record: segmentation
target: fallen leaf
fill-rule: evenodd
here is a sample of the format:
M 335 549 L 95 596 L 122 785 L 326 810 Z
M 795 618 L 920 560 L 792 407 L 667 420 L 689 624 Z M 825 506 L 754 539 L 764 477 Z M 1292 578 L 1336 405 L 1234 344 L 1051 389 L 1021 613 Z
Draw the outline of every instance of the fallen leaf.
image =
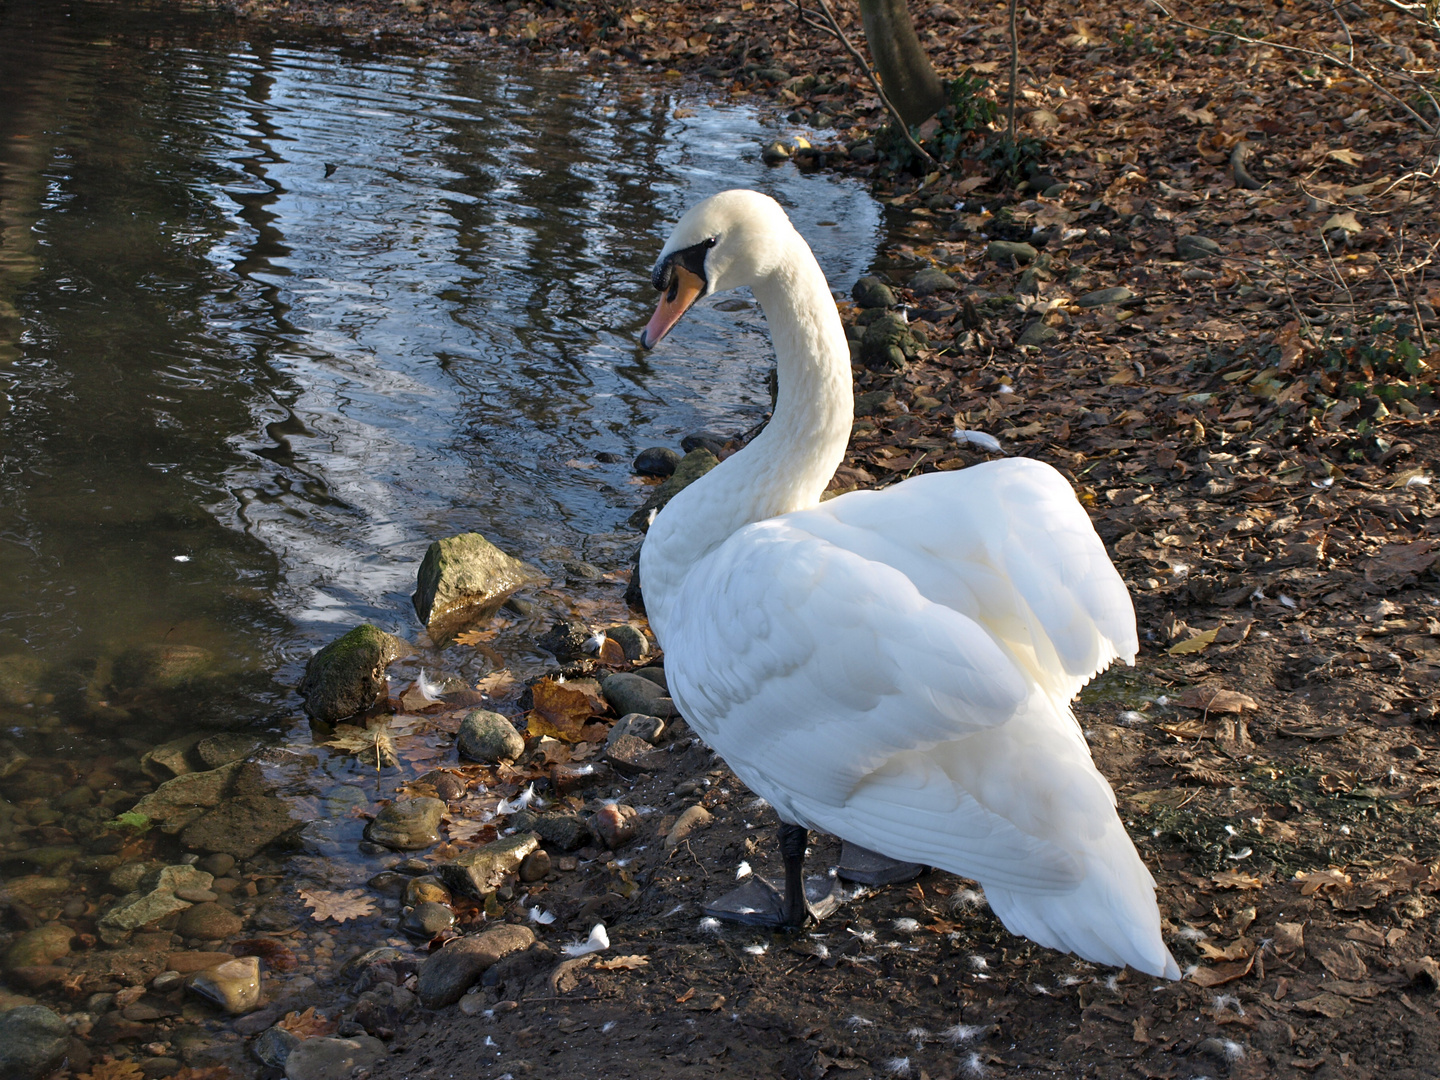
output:
M 1336 949 L 1323 950 L 1318 958 L 1327 971 L 1338 978 L 1353 982 L 1368 976 L 1368 969 L 1353 943 L 1347 942 Z
M 92 1066 L 89 1072 L 80 1075 L 79 1080 L 143 1080 L 145 1074 L 141 1066 L 130 1060 L 112 1060 L 98 1063 Z
M 483 642 L 493 641 L 499 632 L 498 626 L 484 629 L 472 629 L 456 635 L 454 639 L 455 643 L 467 646 L 475 646 Z
M 317 921 L 332 920 L 342 922 L 372 914 L 375 910 L 374 904 L 363 889 L 353 889 L 342 892 L 313 889 L 299 891 L 299 895 L 312 910 L 312 917 Z
M 623 647 L 613 639 L 606 635 L 599 650 L 598 659 L 601 664 L 612 666 L 624 665 L 627 661 Z
M 1297 872 L 1294 879 L 1301 883 L 1302 895 L 1308 896 L 1342 888 L 1350 884 L 1352 880 L 1349 875 L 1332 868 L 1309 872 Z
M 586 737 L 582 732 L 592 714 L 592 699 L 582 691 L 546 677 L 535 683 L 532 688 L 534 708 L 528 715 L 528 732 L 532 735 L 548 735 L 571 743 L 584 741 Z
M 636 955 L 624 955 L 594 962 L 594 968 L 605 970 L 633 970 L 650 965 L 647 957 Z
M 1358 233 L 1364 230 L 1352 212 L 1345 212 L 1332 215 L 1322 226 L 1322 232 L 1329 232 L 1334 229 L 1340 229 L 1348 233 Z
M 1214 641 L 1219 631 L 1219 627 L 1199 633 L 1195 636 L 1178 643 L 1167 650 L 1168 654 L 1173 656 L 1193 654 L 1202 651 Z
M 691 987 L 674 999 L 677 1004 L 682 1004 L 690 1000 L 695 996 L 696 992 L 695 988 Z
M 1336 994 L 1327 992 L 1307 1000 L 1295 1002 L 1293 1007 L 1301 1011 L 1322 1015 L 1332 1019 L 1340 1019 L 1349 1015 L 1353 1011 L 1349 1002 L 1344 998 Z
M 1233 962 L 1216 964 L 1210 967 L 1200 967 L 1189 975 L 1190 981 L 1200 986 L 1208 988 L 1231 982 L 1243 977 L 1251 971 L 1255 962 L 1256 953 L 1252 952 L 1244 959 Z
M 339 1024 L 318 1013 L 316 1007 L 312 1006 L 302 1012 L 292 1011 L 274 1025 L 281 1028 L 302 1039 L 334 1035 Z
M 395 766 L 398 762 L 393 740 L 383 724 L 374 728 L 362 728 L 351 725 L 340 724 L 336 726 L 333 735 L 323 745 L 351 753 L 367 763 L 373 761 L 378 766 Z
M 1263 888 L 1263 882 L 1257 877 L 1238 871 L 1222 871 L 1213 876 L 1214 883 L 1223 888 L 1229 888 L 1245 890 Z
M 1304 947 L 1304 923 L 1277 922 L 1271 941 L 1278 955 L 1286 955 Z
M 1254 942 L 1245 937 L 1240 939 L 1222 948 L 1205 941 L 1197 943 L 1205 959 L 1233 962 L 1249 958 L 1255 951 Z
M 1362 155 L 1348 148 L 1341 148 L 1327 151 L 1327 156 L 1348 165 L 1359 165 L 1364 159 Z

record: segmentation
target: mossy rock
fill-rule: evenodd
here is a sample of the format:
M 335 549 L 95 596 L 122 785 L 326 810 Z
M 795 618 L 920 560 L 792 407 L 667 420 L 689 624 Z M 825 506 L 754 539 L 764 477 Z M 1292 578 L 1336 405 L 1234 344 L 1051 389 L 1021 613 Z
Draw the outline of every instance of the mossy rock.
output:
M 629 518 L 630 524 L 638 529 L 646 530 L 657 513 L 679 492 L 719 464 L 719 459 L 708 449 L 697 447 L 686 454 L 677 467 L 674 473 L 655 490 L 640 509 Z
M 913 358 L 919 344 L 909 325 L 901 316 L 888 313 L 870 323 L 860 343 L 860 358 L 865 367 L 873 371 L 892 372 L 904 370 L 909 359 Z
M 299 687 L 308 714 L 317 720 L 332 722 L 351 716 L 373 706 L 386 690 L 386 666 L 397 658 L 412 651 L 404 641 L 369 624 L 362 624 L 328 645 L 310 659 Z
M 436 645 L 443 644 L 465 627 L 490 616 L 519 588 L 540 578 L 539 571 L 504 552 L 479 533 L 466 533 L 433 542 L 428 549 L 418 573 L 417 589 L 412 598 L 415 610 Z

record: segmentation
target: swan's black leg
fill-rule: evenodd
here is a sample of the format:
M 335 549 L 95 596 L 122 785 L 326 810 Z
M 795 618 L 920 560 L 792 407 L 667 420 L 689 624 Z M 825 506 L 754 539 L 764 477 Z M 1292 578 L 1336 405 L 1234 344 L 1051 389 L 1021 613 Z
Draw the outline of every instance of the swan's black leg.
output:
M 785 870 L 785 903 L 783 925 L 790 927 L 799 927 L 805 925 L 811 915 L 804 888 L 803 867 L 809 832 L 802 826 L 782 822 L 779 827 L 778 839 Z

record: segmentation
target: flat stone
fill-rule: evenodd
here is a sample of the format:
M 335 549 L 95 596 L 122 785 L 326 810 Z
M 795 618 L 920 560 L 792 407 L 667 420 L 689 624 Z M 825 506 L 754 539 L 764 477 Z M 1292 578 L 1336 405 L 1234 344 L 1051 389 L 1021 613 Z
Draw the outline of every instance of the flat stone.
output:
M 143 771 L 155 781 L 162 782 L 196 771 L 196 765 L 192 763 L 191 753 L 203 737 L 203 733 L 193 733 L 184 737 L 156 746 L 141 757 L 140 764 Z
M 285 1075 L 288 1080 L 350 1080 L 356 1069 L 371 1065 L 386 1054 L 385 1043 L 367 1034 L 351 1038 L 318 1037 L 304 1040 L 289 1052 L 285 1061 Z
M 1058 331 L 1041 320 L 1037 319 L 1026 326 L 1016 341 L 1016 345 L 1029 346 L 1039 346 L 1059 337 Z
M 169 915 L 187 910 L 191 903 L 175 896 L 176 888 L 198 887 L 208 889 L 213 881 L 213 876 L 188 865 L 164 866 L 159 872 L 153 885 L 148 892 L 134 892 L 121 899 L 105 913 L 97 925 L 101 938 L 109 944 L 115 944 L 132 931 L 155 922 Z
M 196 744 L 195 751 L 207 768 L 217 768 L 230 763 L 246 759 L 264 745 L 263 740 L 256 736 L 237 732 L 222 732 L 202 739 Z
M 53 964 L 56 960 L 69 955 L 76 932 L 70 927 L 60 922 L 52 922 L 23 932 L 17 936 L 5 953 L 4 962 L 5 969 Z
M 224 854 L 236 859 L 247 859 L 253 857 L 280 837 L 295 828 L 298 824 L 287 803 L 273 794 L 249 792 L 231 797 L 187 825 L 180 835 L 181 842 L 189 851 Z M 258 767 L 246 762 L 241 767 L 258 771 Z
M 415 611 L 435 644 L 443 644 L 464 627 L 493 615 L 516 590 L 543 577 L 539 571 L 501 550 L 480 534 L 472 532 L 446 538 L 431 544 L 418 571 L 416 591 L 412 598 Z
M 679 492 L 719 464 L 719 459 L 711 450 L 704 447 L 698 447 L 687 452 L 672 475 L 656 488 L 641 507 L 629 519 L 630 525 L 642 530 L 648 529 L 651 519 Z
M 642 713 L 627 713 L 613 724 L 607 737 L 607 746 L 612 745 L 616 739 L 626 736 L 636 737 L 651 745 L 657 744 L 665 729 L 665 722 L 662 718 Z
M 428 903 L 450 904 L 452 897 L 450 892 L 438 875 L 428 874 L 409 879 L 403 891 L 404 904 L 417 905 Z
M 991 241 L 987 247 L 985 257 L 989 260 L 1008 264 L 1012 259 L 1018 265 L 1026 265 L 1036 258 L 1038 253 L 1037 249 L 1028 243 L 1008 241 Z
M 513 827 L 521 831 L 529 830 L 538 834 L 547 847 L 569 851 L 577 849 L 585 844 L 589 838 L 589 830 L 584 819 L 576 812 L 565 810 L 539 813 L 527 810 L 515 814 L 512 819 Z
M 859 308 L 886 308 L 894 306 L 896 301 L 892 290 L 877 277 L 865 276 L 858 279 L 852 289 L 851 297 Z
M 540 845 L 540 837 L 532 832 L 518 832 L 513 835 L 496 840 L 461 855 L 449 862 L 439 864 L 435 870 L 448 887 L 455 893 L 481 899 L 498 888 L 507 874 L 515 872 L 523 860 Z
M 1134 297 L 1135 293 L 1123 286 L 1089 292 L 1076 299 L 1075 303 L 1081 308 L 1095 308 L 1128 300 Z
M 530 947 L 534 942 L 534 934 L 526 926 L 502 925 L 478 934 L 454 939 L 428 958 L 420 968 L 417 987 L 421 1003 L 430 1008 L 439 1008 L 455 1003 L 473 985 L 477 982 L 488 968 L 505 956 Z
M 38 1005 L 25 1005 L 0 1014 L 0 1075 L 9 1080 L 39 1080 L 60 1064 L 69 1047 L 71 1036 L 70 1028 L 62 1018 L 49 1009 Z
M 1177 255 L 1183 260 L 1192 260 L 1222 255 L 1222 251 L 1218 243 L 1206 237 L 1195 234 L 1188 234 L 1178 238 L 1175 242 Z
M 347 718 L 373 706 L 386 691 L 385 668 L 395 659 L 410 652 L 410 646 L 402 640 L 369 624 L 364 624 L 353 629 L 323 648 L 308 661 L 299 689 L 309 715 L 324 722 L 332 722 Z
M 680 815 L 665 838 L 664 845 L 667 849 L 676 847 L 695 831 L 709 826 L 714 818 L 703 806 L 697 804 L 689 807 Z
M 447 805 L 437 798 L 419 797 L 410 799 L 400 799 L 383 808 L 364 830 L 364 837 L 374 843 L 396 850 L 418 850 L 432 846 L 440 841 L 439 825 Z
M 650 447 L 641 451 L 634 460 L 632 468 L 637 475 L 666 478 L 674 473 L 681 459 L 681 455 L 673 449 L 666 447 Z
M 525 741 L 510 720 L 501 714 L 484 709 L 474 709 L 467 714 L 461 724 L 457 739 L 457 748 L 461 756 L 469 760 L 488 764 L 516 760 L 525 750 Z
M 186 900 L 193 904 L 202 904 L 217 901 L 219 897 L 217 893 L 210 889 L 204 889 L 197 887 L 180 887 L 175 890 L 175 894 L 178 899 Z
M 128 812 L 144 816 L 168 833 L 177 833 L 207 810 L 217 806 L 226 796 L 239 773 L 243 763 L 235 763 L 216 769 L 190 773 L 176 777 L 162 784 L 153 792 L 140 799 Z
M 175 929 L 182 937 L 209 941 L 222 939 L 237 935 L 244 929 L 244 923 L 242 918 L 216 903 L 199 903 L 182 913 Z
M 191 989 L 214 1002 L 230 1015 L 238 1015 L 252 1011 L 259 1006 L 261 990 L 259 958 L 252 956 L 234 958 L 196 973 L 189 982 Z
M 209 674 L 213 664 L 213 654 L 202 647 L 180 644 L 154 644 L 137 646 L 127 649 L 114 659 L 112 671 L 112 682 L 115 688 L 124 691 L 168 691 L 186 688 Z
M 673 699 L 651 680 L 630 672 L 620 672 L 608 676 L 600 682 L 602 695 L 619 716 L 636 713 L 668 719 L 678 715 Z
M 73 881 L 66 877 L 39 875 L 25 875 L 12 878 L 0 884 L 0 902 L 9 905 L 18 903 L 33 907 L 72 893 L 75 887 Z
M 926 297 L 939 292 L 952 291 L 958 288 L 959 284 L 947 274 L 935 267 L 926 267 L 917 272 L 910 280 L 909 287 L 917 297 Z
M 651 746 L 643 740 L 631 735 L 626 734 L 607 741 L 604 759 L 622 772 L 632 774 L 654 772 L 663 767 L 666 755 Z

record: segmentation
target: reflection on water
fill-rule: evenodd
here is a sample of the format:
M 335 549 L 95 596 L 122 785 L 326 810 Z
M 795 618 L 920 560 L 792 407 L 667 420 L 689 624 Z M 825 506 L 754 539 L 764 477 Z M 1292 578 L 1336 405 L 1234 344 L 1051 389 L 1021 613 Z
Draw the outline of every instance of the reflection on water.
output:
M 299 661 L 340 630 L 363 619 L 414 636 L 408 597 L 422 550 L 436 537 L 472 528 L 552 572 L 570 557 L 611 565 L 635 542 L 622 523 L 640 499 L 627 467 L 636 450 L 708 427 L 737 430 L 763 415 L 768 348 L 757 311 L 697 310 L 659 354 L 641 355 L 634 339 L 652 301 L 647 272 L 669 226 L 689 203 L 726 186 L 760 186 L 788 205 L 837 289 L 847 288 L 871 258 L 879 214 L 857 185 L 760 166 L 758 121 L 742 106 L 680 103 L 671 92 L 572 73 L 387 58 L 250 43 L 198 16 L 138 15 L 107 5 L 8 4 L 0 14 L 0 184 L 0 656 L 39 656 L 60 699 L 98 678 L 84 665 L 59 678 L 54 663 L 144 642 L 208 649 L 231 669 L 233 719 L 253 719 L 286 707 Z

